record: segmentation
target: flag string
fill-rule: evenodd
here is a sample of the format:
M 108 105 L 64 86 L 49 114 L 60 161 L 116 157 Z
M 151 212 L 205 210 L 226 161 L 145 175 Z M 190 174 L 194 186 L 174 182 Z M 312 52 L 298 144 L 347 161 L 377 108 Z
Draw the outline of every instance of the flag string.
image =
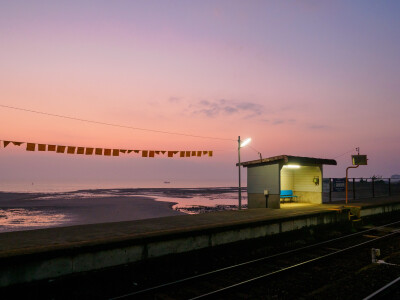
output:
M 9 141 L 4 140 L 0 140 L 0 149 L 2 144 L 4 149 L 5 148 L 10 145 L 19 146 L 26 143 L 26 151 L 37 151 L 41 152 L 45 151 L 59 153 L 83 155 L 92 155 L 115 156 L 120 156 L 120 154 L 130 154 L 132 153 L 141 155 L 141 157 L 146 157 L 153 158 L 162 155 L 166 156 L 170 158 L 175 156 L 180 158 L 185 157 L 202 157 L 206 156 L 211 157 L 213 156 L 213 150 L 189 150 L 146 150 L 130 149 L 110 148 L 88 147 L 70 146 L 51 144 L 42 144 L 29 142 Z

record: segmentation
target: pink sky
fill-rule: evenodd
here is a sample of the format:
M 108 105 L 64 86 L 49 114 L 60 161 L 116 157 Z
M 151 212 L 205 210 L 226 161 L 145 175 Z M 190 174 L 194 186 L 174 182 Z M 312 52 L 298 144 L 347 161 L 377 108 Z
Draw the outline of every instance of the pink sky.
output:
M 400 120 L 398 116 L 400 109 L 400 38 L 399 1 L 352 1 L 286 3 L 263 1 L 61 1 L 1 1 L 0 6 L 0 104 L 103 122 L 167 131 L 232 139 L 234 141 L 219 141 L 153 133 L 91 124 L 0 108 L 1 139 L 65 145 L 176 150 L 214 150 L 214 158 L 166 159 L 77 157 L 47 153 L 30 153 L 13 148 L 0 150 L 3 168 L 0 180 L 112 180 L 165 179 L 218 182 L 236 185 L 237 136 L 252 137 L 251 146 L 267 157 L 283 154 L 327 158 L 334 158 L 356 147 L 369 157 L 369 165 L 350 172 L 352 176 L 392 175 L 400 172 Z M 342 177 L 351 162 L 349 153 L 338 158 L 338 166 L 325 168 L 325 176 Z M 258 159 L 257 151 L 245 147 L 242 151 L 243 160 Z

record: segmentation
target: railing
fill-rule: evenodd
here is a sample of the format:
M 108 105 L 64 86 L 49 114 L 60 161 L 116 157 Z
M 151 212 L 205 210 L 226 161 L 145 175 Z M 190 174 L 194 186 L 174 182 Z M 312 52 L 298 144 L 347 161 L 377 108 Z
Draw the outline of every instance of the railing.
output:
M 353 201 L 357 199 L 368 198 L 396 195 L 400 194 L 400 180 L 388 178 L 348 178 L 348 200 Z M 346 198 L 345 186 L 346 178 L 323 178 L 323 203 L 331 202 L 343 200 Z

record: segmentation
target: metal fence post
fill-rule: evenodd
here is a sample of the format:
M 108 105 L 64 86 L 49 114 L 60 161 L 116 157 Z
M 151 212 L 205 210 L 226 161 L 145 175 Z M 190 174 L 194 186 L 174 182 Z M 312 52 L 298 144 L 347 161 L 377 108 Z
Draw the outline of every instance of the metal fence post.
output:
M 372 197 L 375 198 L 375 183 L 374 185 L 375 181 L 375 178 L 372 178 Z
M 389 186 L 388 184 L 389 190 L 388 189 L 389 192 L 389 196 L 391 196 L 391 177 L 390 179 L 389 177 L 388 182 Z
M 355 178 L 353 178 L 352 186 L 353 190 L 353 200 L 355 200 L 356 199 L 355 194 Z

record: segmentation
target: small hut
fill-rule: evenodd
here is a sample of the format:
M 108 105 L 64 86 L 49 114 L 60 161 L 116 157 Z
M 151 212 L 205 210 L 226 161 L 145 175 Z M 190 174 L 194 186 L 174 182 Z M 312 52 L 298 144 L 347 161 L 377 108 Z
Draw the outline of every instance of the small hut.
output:
M 280 208 L 280 204 L 293 201 L 298 202 L 320 204 L 322 203 L 322 189 L 323 165 L 337 165 L 336 161 L 332 159 L 326 159 L 283 155 L 240 163 L 243 167 L 247 167 L 247 180 L 248 208 Z

